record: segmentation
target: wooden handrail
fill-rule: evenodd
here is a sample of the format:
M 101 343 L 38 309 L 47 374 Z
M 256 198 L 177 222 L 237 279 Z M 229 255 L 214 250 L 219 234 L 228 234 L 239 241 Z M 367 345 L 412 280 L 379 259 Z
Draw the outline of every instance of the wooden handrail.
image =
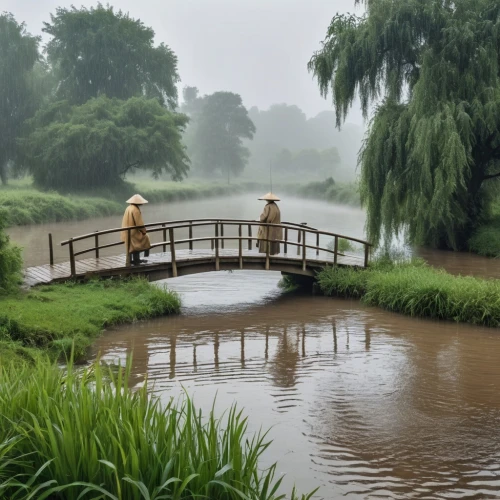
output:
M 147 231 L 151 233 L 164 230 L 163 224 L 175 224 L 174 228 L 179 229 L 193 227 L 208 226 L 223 222 L 224 224 L 236 226 L 242 224 L 255 226 L 274 227 L 286 228 L 312 234 L 316 234 L 333 237 L 337 236 L 340 238 L 359 243 L 365 245 L 372 246 L 372 244 L 364 240 L 331 232 L 323 231 L 299 224 L 284 222 L 280 224 L 265 223 L 254 220 L 220 219 L 196 219 L 198 220 L 175 221 L 159 223 L 154 223 L 137 226 L 129 226 L 122 228 L 117 228 L 89 233 L 72 238 L 73 243 L 85 239 L 99 235 L 110 234 L 135 229 L 159 226 Z M 63 246 L 69 244 L 70 240 L 66 240 L 59 243 Z
M 99 250 L 121 245 L 122 242 L 109 243 L 104 245 L 99 245 L 99 236 L 127 231 L 128 235 L 127 241 L 130 245 L 131 230 L 149 228 L 148 233 L 163 232 L 163 242 L 153 243 L 150 248 L 163 247 L 163 252 L 169 245 L 172 258 L 172 265 L 173 275 L 177 277 L 177 268 L 175 260 L 175 246 L 181 244 L 187 244 L 192 251 L 194 242 L 211 241 L 212 250 L 215 250 L 215 259 L 216 269 L 220 269 L 220 249 L 224 249 L 224 244 L 226 240 L 238 241 L 238 255 L 241 269 L 243 265 L 242 254 L 242 245 L 244 240 L 248 240 L 248 249 L 252 250 L 252 226 L 265 227 L 267 236 L 270 228 L 280 228 L 284 230 L 285 240 L 275 240 L 267 238 L 260 238 L 264 241 L 284 244 L 284 250 L 287 254 L 288 244 L 297 247 L 297 256 L 301 256 L 302 268 L 306 270 L 307 256 L 307 249 L 315 249 L 315 255 L 319 256 L 320 251 L 333 254 L 333 265 L 337 264 L 339 256 L 346 255 L 338 252 L 339 240 L 341 238 L 364 245 L 364 255 L 362 259 L 365 267 L 367 266 L 372 245 L 366 241 L 312 228 L 303 223 L 299 224 L 286 222 L 278 224 L 266 223 L 255 220 L 221 219 L 193 219 L 171 221 L 97 231 L 61 242 L 61 245 L 70 245 L 70 264 L 72 276 L 76 274 L 76 264 L 75 257 L 90 252 L 95 252 L 96 258 L 99 258 Z M 215 230 L 215 236 L 193 238 L 193 227 L 213 226 Z M 94 238 L 95 246 L 76 252 L 74 246 L 75 242 L 84 240 L 90 238 Z M 334 238 L 334 250 L 320 246 L 320 236 Z M 188 229 L 189 239 L 174 240 L 174 229 Z M 238 236 L 224 236 L 224 225 L 238 227 Z M 306 240 L 306 234 L 314 234 L 316 245 L 307 245 Z M 269 246 L 267 244 L 265 269 L 270 269 L 270 257 Z M 297 243 L 289 241 L 289 231 L 297 231 Z M 242 225 L 248 226 L 248 236 L 242 236 Z M 126 251 L 126 265 L 130 267 L 130 252 Z M 167 230 L 169 235 L 169 241 L 166 240 Z
M 183 227 L 187 227 L 187 225 L 177 226 L 177 224 L 183 223 L 193 223 L 197 222 L 206 224 L 197 224 L 200 225 L 210 225 L 216 222 L 231 223 L 237 224 L 241 222 L 246 224 L 251 223 L 255 225 L 261 224 L 265 224 L 255 220 L 214 218 L 202 218 L 200 219 L 191 219 L 156 222 L 146 224 L 138 226 L 130 226 L 123 228 L 115 228 L 93 232 L 72 238 L 74 242 L 77 241 L 88 238 L 95 235 L 96 233 L 100 235 L 110 234 L 123 231 L 127 229 L 146 228 L 160 226 L 163 224 L 173 225 L 177 228 Z M 283 225 L 293 226 L 302 228 L 305 225 L 286 221 L 280 224 Z M 61 241 L 61 246 L 68 245 L 69 240 Z M 149 231 L 154 232 L 163 229 L 160 227 Z M 317 229 L 307 226 L 311 230 L 316 231 Z

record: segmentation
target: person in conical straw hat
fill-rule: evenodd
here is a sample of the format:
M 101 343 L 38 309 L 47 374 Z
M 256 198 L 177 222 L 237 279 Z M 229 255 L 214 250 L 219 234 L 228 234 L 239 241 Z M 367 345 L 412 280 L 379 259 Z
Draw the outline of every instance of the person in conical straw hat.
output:
M 145 227 L 140 227 L 130 230 L 130 242 L 128 236 L 129 231 L 121 231 L 121 239 L 125 244 L 126 252 L 131 253 L 131 264 L 136 265 L 147 262 L 140 259 L 140 252 L 145 251 L 145 257 L 149 257 L 149 250 L 151 246 L 150 240 Z M 122 222 L 122 228 L 134 226 L 144 226 L 144 223 L 140 208 L 141 205 L 148 203 L 140 194 L 136 194 L 127 200 L 128 206 L 125 211 Z
M 283 236 L 283 232 L 281 227 L 264 226 L 260 226 L 257 235 L 257 245 L 259 252 L 266 253 L 269 244 L 269 254 L 274 255 L 280 253 L 280 247 L 279 240 L 282 240 Z M 264 200 L 267 202 L 260 217 L 260 222 L 272 224 L 281 224 L 281 217 L 280 210 L 276 202 L 281 200 L 280 198 L 271 192 L 259 198 L 259 200 Z

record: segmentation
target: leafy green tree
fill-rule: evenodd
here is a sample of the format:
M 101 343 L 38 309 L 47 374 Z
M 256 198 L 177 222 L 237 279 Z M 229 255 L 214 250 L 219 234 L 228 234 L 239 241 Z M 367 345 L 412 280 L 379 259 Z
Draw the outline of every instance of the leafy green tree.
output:
M 339 127 L 344 119 L 358 91 L 365 117 L 373 105 L 377 104 L 360 158 L 362 199 L 367 208 L 367 226 L 369 237 L 375 241 L 404 229 L 411 242 L 432 244 L 440 247 L 463 248 L 483 212 L 492 180 L 500 175 L 500 3 L 496 0 L 404 0 L 365 0 L 366 12 L 363 16 L 338 15 L 333 18 L 321 50 L 313 55 L 308 67 L 316 75 L 322 95 L 332 94 Z
M 181 140 L 183 130 L 188 120 L 187 116 L 169 111 L 156 100 L 138 97 L 123 101 L 102 96 L 90 100 L 82 106 L 71 105 L 66 101 L 59 101 L 39 111 L 29 122 L 29 132 L 20 142 L 24 164 L 33 175 L 35 182 L 42 187 L 80 189 L 106 185 L 111 186 L 125 176 L 132 168 L 148 168 L 155 175 L 165 172 L 171 174 L 174 180 L 180 180 L 188 173 L 189 161 Z
M 34 113 L 35 103 L 32 85 L 32 70 L 39 57 L 38 49 L 39 39 L 26 32 L 24 23 L 19 24 L 11 14 L 4 13 L 0 15 L 0 178 L 3 183 L 7 183 L 7 163 L 15 159 L 16 149 L 16 138 L 25 119 Z
M 231 92 L 216 92 L 201 99 L 199 110 L 193 118 L 193 124 L 194 130 L 192 140 L 190 144 L 190 154 L 205 176 L 217 173 L 230 177 L 230 174 L 238 175 L 243 171 L 249 156 L 248 149 L 242 145 L 242 138 L 252 139 L 256 129 L 253 123 L 250 119 L 239 95 Z
M 0 209 L 0 295 L 4 294 L 12 290 L 20 283 L 21 279 L 22 261 L 20 248 L 10 243 L 9 238 L 4 232 L 7 220 L 7 214 L 5 209 Z
M 177 69 L 177 59 L 173 51 L 162 43 L 157 47 L 153 47 L 154 31 L 146 26 L 139 20 L 135 20 L 120 11 L 116 14 L 110 6 L 104 7 L 99 3 L 96 8 L 58 8 L 55 15 L 51 15 L 51 23 L 45 23 L 43 30 L 54 38 L 47 44 L 48 61 L 55 67 L 59 81 L 57 93 L 58 97 L 80 105 L 91 98 L 104 94 L 109 97 L 125 99 L 135 96 L 157 97 L 172 108 L 177 105 L 177 93 L 176 84 L 179 80 Z

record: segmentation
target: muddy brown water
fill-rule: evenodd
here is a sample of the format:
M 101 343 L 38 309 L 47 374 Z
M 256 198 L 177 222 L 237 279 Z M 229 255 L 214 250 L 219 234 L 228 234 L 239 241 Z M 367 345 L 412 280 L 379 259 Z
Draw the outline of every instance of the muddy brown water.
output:
M 147 374 L 150 390 L 165 401 L 182 396 L 184 390 L 194 397 L 197 406 L 208 412 L 215 397 L 218 414 L 235 402 L 249 417 L 249 432 L 270 428 L 271 447 L 266 451 L 263 466 L 278 461 L 278 474 L 285 474 L 284 489 L 288 491 L 294 483 L 302 492 L 321 486 L 315 499 L 363 498 L 500 498 L 500 336 L 498 330 L 409 318 L 364 306 L 359 302 L 301 295 L 283 295 L 277 286 L 279 273 L 242 271 L 200 274 L 169 280 L 167 285 L 181 295 L 183 302 L 182 314 L 108 330 L 96 343 L 91 356 L 99 354 L 108 362 L 123 360 L 133 351 L 133 385 L 143 384 Z M 361 211 L 301 200 L 285 200 L 281 205 L 285 220 L 308 223 L 322 229 L 361 237 L 365 217 Z M 226 215 L 237 218 L 255 218 L 262 206 L 250 196 L 235 198 L 153 206 L 144 209 L 145 219 L 150 220 Z M 59 224 L 10 229 L 11 236 L 20 243 L 39 242 L 41 246 L 24 254 L 33 265 L 44 259 L 43 241 L 50 229 L 59 239 L 119 224 L 118 217 L 68 224 Z M 443 252 L 420 251 L 428 261 L 456 273 L 500 277 L 499 261 Z

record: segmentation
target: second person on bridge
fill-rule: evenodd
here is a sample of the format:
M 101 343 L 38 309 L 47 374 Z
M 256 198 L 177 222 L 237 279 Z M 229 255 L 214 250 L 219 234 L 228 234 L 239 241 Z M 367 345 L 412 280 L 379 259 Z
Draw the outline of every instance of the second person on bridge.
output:
M 269 254 L 272 255 L 279 254 L 280 250 L 279 242 L 283 237 L 283 232 L 281 227 L 264 226 L 260 226 L 257 235 L 257 247 L 259 248 L 259 252 L 266 253 L 269 244 Z M 267 203 L 260 217 L 260 222 L 272 224 L 281 224 L 281 216 L 279 206 L 274 202 L 280 201 L 279 197 L 270 192 L 258 199 L 260 200 L 265 200 Z
M 141 227 L 121 232 L 121 239 L 125 244 L 126 252 L 130 253 L 132 266 L 147 262 L 144 260 L 140 260 L 140 252 L 144 250 L 144 256 L 148 258 L 151 245 L 150 240 L 145 227 Z M 130 204 L 125 211 L 122 222 L 122 228 L 133 226 L 144 226 L 144 222 L 142 216 L 140 208 L 141 205 L 148 203 L 141 195 L 136 194 L 126 201 Z M 130 241 L 127 237 L 130 233 Z

